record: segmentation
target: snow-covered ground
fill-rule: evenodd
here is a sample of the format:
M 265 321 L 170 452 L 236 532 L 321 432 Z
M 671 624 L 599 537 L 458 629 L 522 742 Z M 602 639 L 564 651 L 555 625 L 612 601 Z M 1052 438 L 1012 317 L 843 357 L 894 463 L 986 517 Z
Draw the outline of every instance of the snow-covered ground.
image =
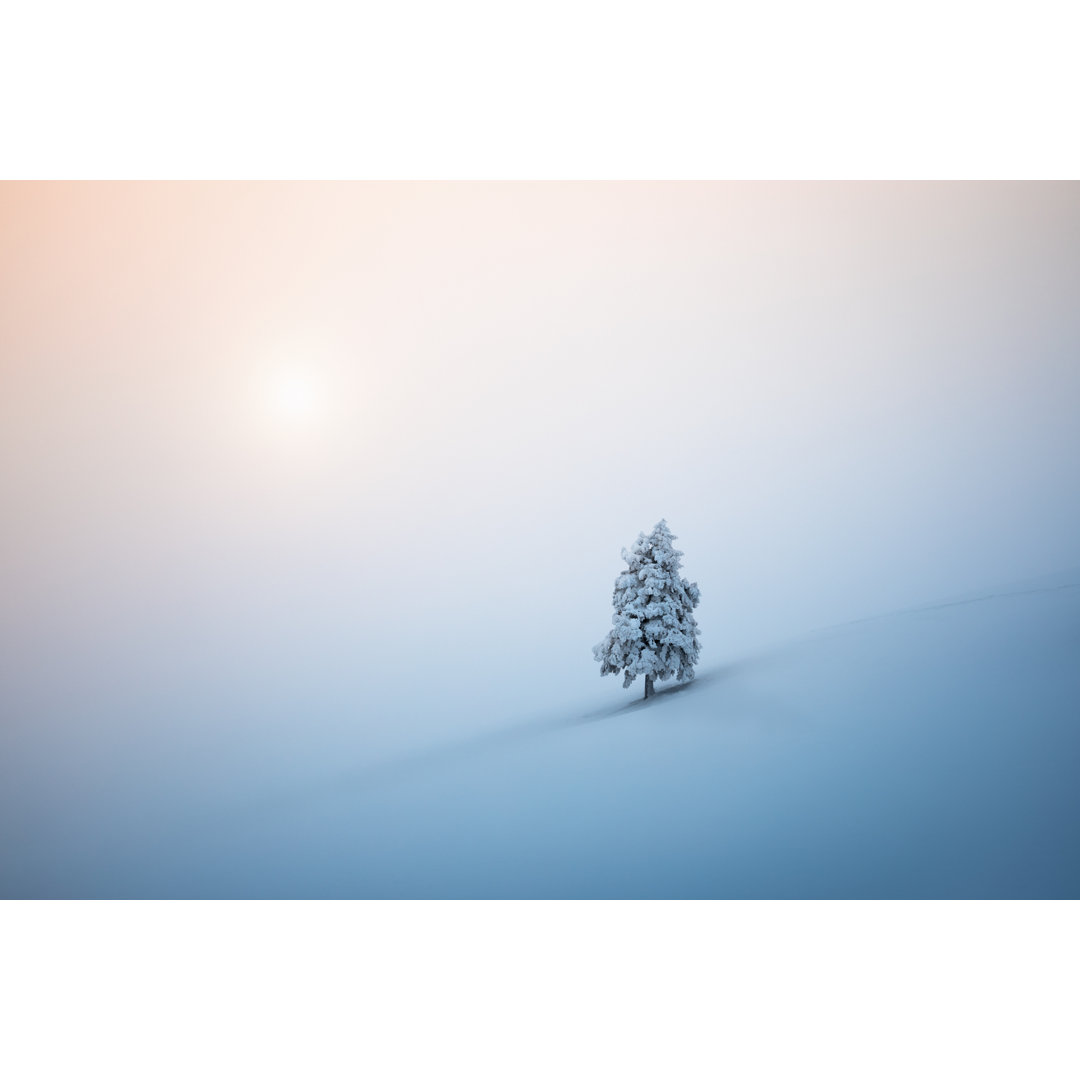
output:
M 490 897 L 1080 897 L 1080 579 L 1079 570 L 829 628 L 703 669 L 693 684 L 668 687 L 647 704 L 615 679 L 598 680 L 590 701 L 543 715 L 479 719 L 473 733 L 351 759 L 347 742 L 312 728 L 323 751 L 308 758 L 251 758 L 251 748 L 156 744 L 153 753 L 37 746 L 36 755 L 13 744 L 5 755 L 0 835 L 3 896 Z M 407 707 L 409 687 L 395 687 L 399 707 Z M 445 706 L 465 713 L 467 700 Z

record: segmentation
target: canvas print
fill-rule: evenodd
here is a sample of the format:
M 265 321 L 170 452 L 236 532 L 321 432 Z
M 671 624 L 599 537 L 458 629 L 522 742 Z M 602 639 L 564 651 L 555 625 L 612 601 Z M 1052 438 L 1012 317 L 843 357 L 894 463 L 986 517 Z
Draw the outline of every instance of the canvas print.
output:
M 1077 898 L 1080 884 L 1080 187 L 1076 183 L 399 182 L 395 183 L 0 183 L 0 896 L 7 898 Z

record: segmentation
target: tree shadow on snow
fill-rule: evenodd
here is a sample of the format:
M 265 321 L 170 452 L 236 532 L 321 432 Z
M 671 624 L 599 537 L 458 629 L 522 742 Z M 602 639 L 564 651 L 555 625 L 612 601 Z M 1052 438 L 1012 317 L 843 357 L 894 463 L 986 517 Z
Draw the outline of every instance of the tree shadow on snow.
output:
M 772 661 L 771 655 L 761 654 L 706 669 L 689 682 L 661 685 L 649 701 L 636 695 L 633 699 L 572 717 L 545 717 L 479 733 L 401 755 L 392 759 L 343 770 L 325 778 L 272 794 L 236 810 L 240 816 L 277 810 L 314 799 L 355 795 L 415 778 L 434 768 L 440 768 L 477 755 L 533 741 L 581 727 L 629 717 L 643 710 L 660 710 L 677 695 L 686 695 L 707 687 L 716 706 L 715 715 L 708 717 L 708 722 L 757 723 L 764 721 L 787 728 L 804 720 L 778 703 L 748 691 L 741 676 Z

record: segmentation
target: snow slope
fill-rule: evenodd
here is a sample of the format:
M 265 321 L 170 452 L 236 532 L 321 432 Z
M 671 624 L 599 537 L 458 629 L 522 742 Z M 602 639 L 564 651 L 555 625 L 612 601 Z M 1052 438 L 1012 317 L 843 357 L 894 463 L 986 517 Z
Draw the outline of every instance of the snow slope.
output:
M 640 703 L 640 682 L 625 692 L 614 679 L 601 684 L 610 706 L 500 724 L 460 739 L 383 760 L 257 772 L 238 783 L 208 771 L 178 784 L 164 763 L 117 770 L 92 795 L 49 808 L 31 766 L 8 757 L 2 802 L 2 891 L 7 896 L 473 897 L 1080 897 L 1080 571 L 838 626 L 703 670 L 696 681 Z

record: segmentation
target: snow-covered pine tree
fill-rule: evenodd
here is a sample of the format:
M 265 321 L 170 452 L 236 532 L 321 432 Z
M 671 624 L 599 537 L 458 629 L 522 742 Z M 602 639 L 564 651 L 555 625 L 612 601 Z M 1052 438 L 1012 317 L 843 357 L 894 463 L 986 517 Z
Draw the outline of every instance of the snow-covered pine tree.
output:
M 594 658 L 602 664 L 601 675 L 624 671 L 624 688 L 630 686 L 638 674 L 645 674 L 645 699 L 654 695 L 653 681 L 676 677 L 680 683 L 694 678 L 693 668 L 699 657 L 698 627 L 692 613 L 699 601 L 700 593 L 697 585 L 679 576 L 682 553 L 672 547 L 673 535 L 662 519 L 648 536 L 641 533 L 629 552 L 624 548 L 621 553 L 629 568 L 615 580 L 613 627 L 604 640 L 593 648 Z

